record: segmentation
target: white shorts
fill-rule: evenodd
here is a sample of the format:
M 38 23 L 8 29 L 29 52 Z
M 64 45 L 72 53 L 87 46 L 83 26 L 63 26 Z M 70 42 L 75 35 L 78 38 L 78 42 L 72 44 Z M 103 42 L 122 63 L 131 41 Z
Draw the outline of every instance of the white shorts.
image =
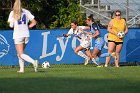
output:
M 90 41 L 82 41 L 80 44 L 80 46 L 84 47 L 82 48 L 90 49 L 91 45 Z
M 14 43 L 17 44 L 24 44 L 22 43 L 27 44 L 29 41 L 29 37 L 24 37 L 20 38 L 14 39 Z

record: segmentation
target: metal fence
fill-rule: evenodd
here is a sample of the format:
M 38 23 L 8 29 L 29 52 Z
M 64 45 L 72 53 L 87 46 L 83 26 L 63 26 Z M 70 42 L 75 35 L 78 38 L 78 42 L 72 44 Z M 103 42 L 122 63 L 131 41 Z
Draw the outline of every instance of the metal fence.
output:
M 92 13 L 94 14 L 95 18 L 95 19 L 99 19 L 102 23 L 103 24 L 107 24 L 109 21 L 113 16 L 113 12 L 117 9 L 121 10 L 122 12 L 122 17 L 126 19 L 127 22 L 129 27 L 140 27 L 140 1 L 138 0 L 80 0 L 81 10 L 82 13 L 86 13 L 87 16 Z

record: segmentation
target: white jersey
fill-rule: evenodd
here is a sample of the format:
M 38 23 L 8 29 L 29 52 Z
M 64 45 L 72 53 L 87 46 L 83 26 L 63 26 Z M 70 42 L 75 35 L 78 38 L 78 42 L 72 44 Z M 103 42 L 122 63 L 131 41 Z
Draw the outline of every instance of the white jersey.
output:
M 28 22 L 34 19 L 34 17 L 28 10 L 24 9 L 22 9 L 21 19 L 18 21 L 13 18 L 13 11 L 11 11 L 8 19 L 8 22 L 13 24 L 14 28 L 13 37 L 13 39 L 25 37 L 29 37 L 30 36 L 29 33 Z
M 87 37 L 88 38 L 90 36 L 82 32 L 79 28 L 85 29 L 85 26 L 79 26 L 74 30 L 72 27 L 69 31 L 68 34 L 72 35 L 73 33 L 75 35 L 80 42 L 81 44 L 84 40 L 85 42 Z

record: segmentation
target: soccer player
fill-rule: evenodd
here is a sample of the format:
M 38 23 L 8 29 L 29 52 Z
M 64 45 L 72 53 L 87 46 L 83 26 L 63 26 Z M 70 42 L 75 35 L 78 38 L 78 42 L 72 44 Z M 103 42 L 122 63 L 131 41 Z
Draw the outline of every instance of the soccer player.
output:
M 94 49 L 92 55 L 92 60 L 97 61 L 99 61 L 99 58 L 102 57 L 110 56 L 115 57 L 115 53 L 110 54 L 108 53 L 101 54 L 101 51 L 104 45 L 104 41 L 103 37 L 100 32 L 100 30 L 98 24 L 94 22 L 94 20 L 93 15 L 90 15 L 86 20 L 86 24 L 87 22 L 88 26 L 90 26 L 90 32 L 88 32 L 81 29 L 81 31 L 83 31 L 83 33 L 88 34 L 92 34 L 92 38 L 96 39 L 95 40 L 95 42 Z M 87 62 L 86 64 L 88 64 Z
M 119 65 L 120 53 L 123 45 L 124 39 L 119 37 L 118 34 L 118 32 L 123 31 L 125 35 L 126 34 L 128 33 L 128 29 L 125 19 L 121 18 L 121 11 L 119 10 L 117 10 L 113 13 L 115 14 L 115 18 L 111 19 L 111 20 L 108 25 L 108 30 L 107 28 L 108 32 L 108 53 L 112 53 L 115 49 L 115 51 L 117 58 L 116 60 L 115 58 L 115 67 L 119 67 Z M 110 60 L 110 57 L 106 57 L 105 67 L 107 67 Z
M 90 39 L 90 35 L 88 35 L 82 32 L 80 29 L 86 29 L 89 27 L 83 26 L 78 26 L 78 25 L 77 21 L 72 21 L 71 24 L 71 28 L 67 34 L 63 34 L 64 37 L 67 37 L 71 35 L 75 35 L 80 42 L 80 44 L 74 51 L 76 54 L 84 58 L 85 58 L 85 63 L 87 63 L 90 58 L 92 58 L 90 51 L 91 44 L 91 40 L 87 40 L 88 36 Z M 86 54 L 85 54 L 81 51 L 84 50 Z M 97 64 L 96 62 L 95 64 Z
M 8 19 L 9 25 L 12 28 L 14 28 L 13 37 L 17 53 L 17 54 L 19 61 L 20 70 L 17 72 L 22 73 L 24 73 L 24 61 L 26 61 L 32 63 L 34 67 L 35 72 L 37 72 L 38 63 L 37 60 L 32 59 L 31 57 L 24 53 L 24 49 L 25 49 L 27 42 L 28 44 L 29 38 L 29 28 L 31 28 L 36 25 L 36 22 L 33 15 L 27 10 L 21 7 L 21 1 L 19 0 L 15 0 L 14 7 L 13 5 L 13 10 L 11 11 Z M 28 26 L 28 22 L 31 21 L 31 22 Z

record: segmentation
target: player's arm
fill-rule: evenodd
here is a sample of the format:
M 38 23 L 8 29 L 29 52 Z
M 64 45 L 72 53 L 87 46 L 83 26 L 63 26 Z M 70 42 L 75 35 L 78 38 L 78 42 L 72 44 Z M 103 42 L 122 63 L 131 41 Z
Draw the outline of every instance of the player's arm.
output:
M 61 34 L 65 37 L 71 36 L 70 35 L 70 34 Z
M 30 20 L 29 28 L 30 28 L 34 27 L 37 23 L 36 19 L 35 21 L 35 16 L 31 14 L 31 12 L 27 10 L 26 11 L 27 15 L 29 22 Z
M 125 34 L 125 36 L 128 32 L 128 26 L 126 24 L 124 32 Z
M 96 26 L 95 24 L 93 28 L 95 32 L 92 36 L 92 38 L 95 38 L 99 36 L 100 34 L 100 32 L 98 24 L 96 24 Z
M 91 38 L 92 34 L 93 33 L 85 31 L 84 29 L 87 29 L 87 27 L 85 28 L 79 28 L 80 30 L 81 31 L 86 34 L 90 36 L 89 38 L 86 38 L 86 40 L 91 40 L 92 36 Z M 88 29 L 90 29 L 89 27 Z
M 79 26 L 79 28 L 81 28 L 85 30 L 89 30 L 91 28 L 88 26 Z
M 108 25 L 108 29 L 107 27 L 108 32 L 117 36 L 117 33 L 113 31 L 112 30 L 112 24 L 113 26 L 112 21 L 110 21 Z
M 65 37 L 67 37 L 73 34 L 73 29 L 71 28 L 68 32 L 67 34 L 61 34 Z
M 99 30 L 96 30 L 95 34 L 92 35 L 93 38 L 95 38 L 99 36 L 100 34 Z
M 83 31 L 83 33 L 90 35 L 92 35 L 92 32 Z
M 35 19 L 33 19 L 29 25 L 29 29 L 30 28 L 34 27 L 37 23 Z
M 93 34 L 90 32 L 85 31 L 84 29 L 80 27 L 79 29 L 81 29 L 79 30 L 86 34 L 91 35 Z
M 14 27 L 14 22 L 9 22 L 9 27 L 12 28 Z
M 15 27 L 14 26 L 14 22 L 13 15 L 13 11 L 11 11 L 9 15 L 8 21 L 10 29 L 11 28 Z

